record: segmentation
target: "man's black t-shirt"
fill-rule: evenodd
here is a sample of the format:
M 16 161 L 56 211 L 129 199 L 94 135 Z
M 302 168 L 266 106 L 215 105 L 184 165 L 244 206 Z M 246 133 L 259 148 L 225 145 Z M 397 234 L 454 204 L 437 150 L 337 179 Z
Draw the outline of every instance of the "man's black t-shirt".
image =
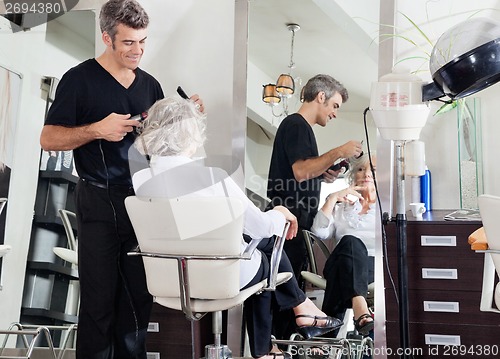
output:
M 57 87 L 55 99 L 49 110 L 45 124 L 50 125 L 61 125 L 70 127 L 79 126 L 100 121 L 111 113 L 138 115 L 145 111 L 158 100 L 164 97 L 160 84 L 152 76 L 138 68 L 135 71 L 136 78 L 128 89 L 124 87 L 94 59 L 89 59 L 66 72 Z M 89 180 L 116 185 L 131 185 L 131 176 L 129 168 L 128 151 L 135 137 L 133 132 L 127 134 L 121 142 L 111 142 L 103 140 L 95 140 L 74 150 L 74 157 L 77 171 L 80 177 Z
M 306 120 L 299 114 L 295 113 L 286 117 L 279 126 L 274 141 L 269 173 L 267 194 L 271 202 L 271 206 L 282 205 L 288 208 L 299 218 L 299 222 L 303 222 L 300 217 L 304 216 L 303 212 L 307 212 L 310 218 L 305 222 L 310 222 L 318 208 L 321 182 L 319 177 L 310 179 L 300 183 L 296 181 L 293 173 L 292 166 L 297 160 L 303 160 L 319 156 L 316 139 L 312 128 Z M 298 224 L 302 227 L 307 227 L 304 222 Z

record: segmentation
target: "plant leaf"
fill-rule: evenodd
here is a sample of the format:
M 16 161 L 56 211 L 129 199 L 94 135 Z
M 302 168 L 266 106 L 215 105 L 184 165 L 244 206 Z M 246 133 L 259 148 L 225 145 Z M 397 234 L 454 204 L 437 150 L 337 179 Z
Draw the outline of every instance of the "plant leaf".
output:
M 435 45 L 433 43 L 428 37 L 420 28 L 414 21 L 405 14 L 400 12 L 400 14 L 406 18 L 418 31 L 431 46 Z
M 447 112 L 457 107 L 457 101 L 453 101 L 450 103 L 446 103 L 439 108 L 434 115 L 439 115 Z

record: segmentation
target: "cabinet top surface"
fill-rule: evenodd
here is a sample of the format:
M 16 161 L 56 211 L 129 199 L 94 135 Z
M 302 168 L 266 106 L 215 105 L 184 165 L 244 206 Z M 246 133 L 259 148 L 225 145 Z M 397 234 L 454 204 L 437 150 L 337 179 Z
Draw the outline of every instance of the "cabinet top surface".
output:
M 454 220 L 456 221 L 449 220 L 445 220 L 444 217 L 453 212 L 457 209 L 443 210 L 432 210 L 427 212 L 423 214 L 423 219 L 417 219 L 412 215 L 411 211 L 407 212 L 406 216 L 407 218 L 407 222 L 415 223 L 424 222 L 439 222 L 452 224 L 456 225 L 473 224 L 481 224 L 481 221 L 477 220 Z

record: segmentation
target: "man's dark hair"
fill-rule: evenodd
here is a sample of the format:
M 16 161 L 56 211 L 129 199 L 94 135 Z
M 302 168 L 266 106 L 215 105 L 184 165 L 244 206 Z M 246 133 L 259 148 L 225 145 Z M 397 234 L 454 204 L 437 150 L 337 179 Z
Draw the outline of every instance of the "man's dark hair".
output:
M 135 0 L 108 0 L 102 7 L 100 13 L 100 24 L 101 32 L 107 32 L 113 41 L 117 32 L 117 26 L 121 24 L 134 29 L 146 29 L 149 23 L 149 18 L 146 12 L 140 4 Z
M 332 77 L 328 75 L 324 74 L 319 74 L 308 80 L 302 91 L 302 98 L 304 102 L 311 102 L 315 99 L 319 92 L 324 91 L 326 99 L 327 102 L 337 91 L 341 96 L 344 104 L 348 99 L 348 92 L 346 88 L 338 81 Z

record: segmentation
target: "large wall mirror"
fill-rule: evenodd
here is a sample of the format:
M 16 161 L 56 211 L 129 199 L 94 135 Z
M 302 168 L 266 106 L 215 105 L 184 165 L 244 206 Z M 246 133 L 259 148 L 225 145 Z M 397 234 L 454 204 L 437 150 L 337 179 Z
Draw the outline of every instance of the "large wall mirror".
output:
M 379 1 L 367 0 L 360 1 L 338 0 L 254 0 L 249 2 L 248 66 L 247 99 L 247 129 L 245 171 L 247 194 L 264 209 L 267 202 L 266 194 L 269 166 L 274 138 L 277 128 L 285 116 L 282 112 L 294 113 L 300 106 L 300 90 L 308 79 L 319 73 L 329 74 L 345 85 L 349 93 L 349 100 L 343 105 L 337 116 L 324 128 L 317 125 L 313 127 L 321 154 L 350 140 L 364 140 L 364 151 L 367 150 L 363 113 L 369 105 L 371 84 L 378 79 L 379 27 Z M 286 100 L 288 107 L 282 105 L 284 100 L 273 108 L 262 101 L 263 85 L 270 83 L 275 84 L 279 75 L 291 73 L 296 88 L 294 95 Z M 347 186 L 345 179 L 341 178 L 330 184 L 323 183 L 320 199 L 320 207 L 328 194 Z M 377 147 L 377 131 L 369 114 L 366 122 L 370 148 L 373 152 Z M 311 297 L 317 299 L 316 304 L 321 308 L 323 291 L 309 288 Z M 325 258 L 317 252 L 318 273 L 322 274 Z M 377 270 L 375 282 L 377 287 L 381 287 L 382 270 Z M 332 250 L 334 245 L 331 239 L 326 245 Z M 301 26 L 290 29 L 290 22 Z M 377 290 L 377 296 L 383 295 L 383 290 Z

